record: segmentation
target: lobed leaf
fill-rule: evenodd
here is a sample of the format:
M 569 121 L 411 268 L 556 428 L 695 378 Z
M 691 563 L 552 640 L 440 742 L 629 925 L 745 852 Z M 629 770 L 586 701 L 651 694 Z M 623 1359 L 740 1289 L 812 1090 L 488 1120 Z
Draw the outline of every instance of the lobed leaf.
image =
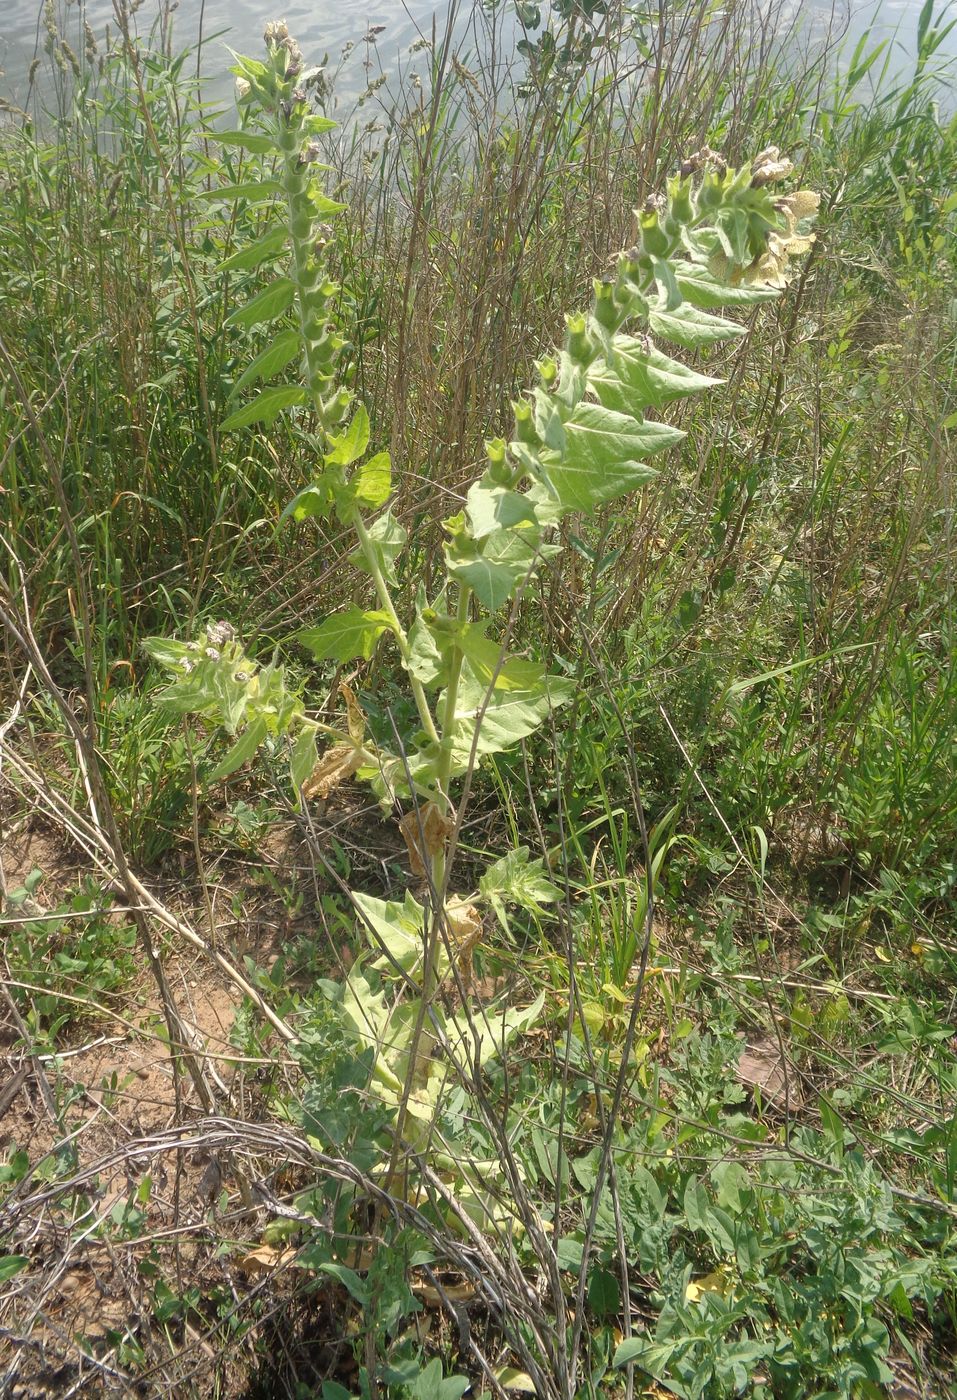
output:
M 618 334 L 613 341 L 614 357 L 611 363 L 604 359 L 597 360 L 588 370 L 588 386 L 606 407 L 622 412 L 638 413 L 646 406 L 659 408 L 671 401 L 719 385 L 723 380 L 702 374 L 667 356 L 648 340 Z

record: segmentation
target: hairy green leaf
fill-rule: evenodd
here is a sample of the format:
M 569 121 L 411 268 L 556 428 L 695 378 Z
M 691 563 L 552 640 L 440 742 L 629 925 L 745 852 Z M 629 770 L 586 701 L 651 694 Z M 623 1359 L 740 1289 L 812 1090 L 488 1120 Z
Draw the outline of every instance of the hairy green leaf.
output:
M 551 710 L 568 702 L 574 696 L 574 683 L 563 678 L 546 676 L 538 689 L 527 691 L 507 691 L 493 690 L 490 696 L 488 686 L 476 677 L 468 663 L 463 666 L 457 697 L 453 749 L 460 772 L 467 766 L 472 749 L 477 715 L 484 710 L 475 751 L 478 756 L 503 751 L 535 731 Z
M 602 359 L 595 362 L 588 370 L 588 385 L 606 407 L 622 412 L 636 414 L 648 406 L 659 408 L 672 400 L 716 386 L 724 381 L 700 373 L 669 357 L 653 346 L 650 340 L 620 335 L 613 338 L 614 358 L 611 364 Z
M 233 312 L 227 319 L 226 324 L 241 326 L 248 328 L 260 323 L 276 319 L 280 316 L 291 306 L 295 296 L 295 286 L 291 279 L 284 277 L 275 280 L 244 306 Z
M 245 246 L 217 266 L 216 272 L 252 269 L 264 262 L 280 255 L 286 246 L 288 238 L 288 232 L 284 226 L 267 233 L 253 244 Z
M 408 536 L 404 527 L 387 511 L 373 522 L 368 528 L 368 534 L 378 567 L 389 583 L 396 584 L 395 562 L 404 549 Z M 361 549 L 356 551 L 350 556 L 356 567 L 368 572 L 368 564 Z
M 677 270 L 677 282 L 685 298 L 699 308 L 718 308 L 727 306 L 750 305 L 776 299 L 780 293 L 774 288 L 749 285 L 731 285 L 714 276 L 707 268 L 698 264 L 684 264 Z
M 501 528 L 508 529 L 518 524 L 537 521 L 534 505 L 522 494 L 491 482 L 484 477 L 472 485 L 467 496 L 467 512 L 473 538 L 479 540 Z
M 513 903 L 537 913 L 546 905 L 560 899 L 560 892 L 545 874 L 544 862 L 540 859 L 529 861 L 529 847 L 523 846 L 512 850 L 491 865 L 480 879 L 479 888 L 482 895 L 489 903 L 503 928 L 508 931 L 508 923 L 505 907 L 506 903 Z
M 355 893 L 353 897 L 365 921 L 367 935 L 373 948 L 382 954 L 380 961 L 383 966 L 397 966 L 409 973 L 421 962 L 424 946 L 425 910 L 407 890 L 403 902 L 387 901 L 362 893 Z M 443 973 L 448 967 L 447 957 L 443 967 Z
M 448 673 L 448 649 L 443 650 L 439 645 L 431 627 L 422 614 L 421 608 L 417 607 L 415 620 L 409 632 L 410 655 L 408 665 L 409 672 L 426 687 L 447 681 Z
M 329 515 L 335 500 L 334 484 L 327 479 L 326 473 L 304 488 L 285 507 L 280 517 L 280 525 L 290 518 L 300 522 L 308 518 L 324 519 Z
M 222 780 L 254 756 L 267 735 L 266 721 L 260 717 L 249 724 L 227 753 L 208 775 L 208 781 L 215 782 Z
M 746 328 L 726 319 L 712 316 L 694 306 L 685 304 L 669 312 L 662 302 L 649 308 L 649 324 L 653 334 L 691 349 L 743 336 L 746 332 Z
M 268 199 L 283 193 L 282 184 L 276 179 L 264 179 L 237 183 L 199 192 L 197 197 L 213 200 L 220 199 L 227 201 L 231 200 L 246 199 L 257 201 Z
M 290 329 L 280 333 L 256 356 L 236 382 L 232 390 L 232 396 L 257 379 L 267 379 L 283 370 L 301 351 L 301 338 L 296 330 Z
M 371 509 L 377 509 L 385 504 L 391 492 L 391 459 L 388 452 L 380 452 L 360 465 L 357 469 L 350 483 L 353 498 L 358 505 Z
M 467 624 L 458 635 L 456 639 L 463 653 L 468 659 L 472 670 L 477 679 L 486 685 L 494 685 L 496 689 L 529 692 L 541 685 L 545 675 L 544 668 L 540 663 L 519 657 L 503 658 L 501 645 L 485 635 L 486 623 Z
M 190 654 L 190 646 L 186 643 L 161 637 L 149 637 L 142 639 L 140 644 L 149 657 L 159 665 L 167 668 L 180 665 Z
M 293 785 L 297 795 L 315 770 L 318 760 L 316 730 L 303 726 L 290 753 L 290 772 Z
M 221 425 L 223 431 L 232 431 L 249 425 L 255 422 L 262 422 L 269 426 L 283 409 L 303 403 L 306 397 L 305 389 L 301 386 L 275 386 L 264 390 L 251 402 L 229 416 Z
M 369 659 L 379 638 L 386 632 L 393 629 L 392 620 L 385 611 L 362 611 L 355 605 L 329 616 L 319 627 L 303 629 L 296 634 L 298 641 L 319 659 L 333 659 L 341 664 L 355 658 Z
M 658 423 L 640 423 L 630 415 L 616 412 L 599 405 L 582 403 L 566 424 L 567 449 L 562 459 L 544 451 L 542 455 L 552 487 L 560 503 L 566 510 L 587 512 L 646 483 L 656 475 L 654 469 L 635 459 L 638 453 L 660 450 L 684 436 L 677 430 Z
M 481 553 L 472 540 L 455 541 L 455 547 L 447 547 L 446 556 L 448 571 L 452 577 L 472 588 L 482 604 L 491 612 L 495 612 L 511 599 L 518 585 L 533 575 L 540 555 L 555 551 L 555 545 L 538 549 L 526 540 L 519 531 L 500 529 L 485 537 Z
M 263 153 L 278 152 L 279 148 L 274 138 L 270 135 L 240 130 L 230 130 L 213 133 L 213 139 L 221 144 L 237 146 L 254 153 Z
M 342 434 L 330 436 L 330 449 L 325 456 L 328 463 L 348 467 L 358 460 L 366 450 L 370 435 L 370 427 L 368 413 L 364 404 L 360 402 L 347 429 Z

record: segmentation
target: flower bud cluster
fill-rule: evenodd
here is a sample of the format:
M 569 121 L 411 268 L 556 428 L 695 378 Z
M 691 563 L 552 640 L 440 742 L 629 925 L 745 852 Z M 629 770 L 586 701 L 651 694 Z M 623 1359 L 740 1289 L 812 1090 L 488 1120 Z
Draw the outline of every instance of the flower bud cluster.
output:
M 802 195 L 774 202 L 761 192 L 763 186 L 791 174 L 792 165 L 775 146 L 762 151 L 751 165 L 732 171 L 720 154 L 705 146 L 682 161 L 677 175 L 669 182 L 667 196 L 651 195 L 636 213 L 638 240 L 618 257 L 614 273 L 594 283 L 594 298 L 590 315 L 567 316 L 565 347 L 560 362 L 545 359 L 538 367 L 541 386 L 535 396 L 552 395 L 561 402 L 563 414 L 573 412 L 585 392 L 588 369 L 629 319 L 646 317 L 649 300 L 667 277 L 667 265 L 680 251 L 686 232 L 705 224 L 718 226 L 743 219 L 756 263 L 765 256 L 782 218 L 790 225 L 817 207 L 813 197 Z M 508 445 L 512 487 L 517 485 L 546 444 L 539 427 L 547 417 L 521 400 L 515 407 L 514 439 Z M 503 461 L 489 453 L 490 478 L 503 481 Z
M 264 41 L 268 50 L 281 64 L 281 75 L 291 79 L 297 77 L 302 70 L 303 58 L 299 45 L 290 35 L 285 20 L 268 22 L 264 32 Z
M 318 119 L 310 113 L 307 89 L 320 69 L 303 69 L 302 52 L 283 20 L 268 23 L 263 34 L 269 58 L 265 65 L 246 62 L 242 67 L 240 100 L 255 100 L 276 125 L 275 139 L 282 156 L 281 183 L 286 198 L 293 257 L 290 274 L 297 287 L 297 305 L 304 351 L 307 387 L 324 430 L 330 430 L 342 422 L 353 396 L 347 391 L 335 389 L 338 364 L 346 343 L 330 317 L 339 288 L 329 280 L 321 258 L 331 230 L 323 220 L 331 205 L 311 169 L 322 161 L 322 147 L 314 134 Z

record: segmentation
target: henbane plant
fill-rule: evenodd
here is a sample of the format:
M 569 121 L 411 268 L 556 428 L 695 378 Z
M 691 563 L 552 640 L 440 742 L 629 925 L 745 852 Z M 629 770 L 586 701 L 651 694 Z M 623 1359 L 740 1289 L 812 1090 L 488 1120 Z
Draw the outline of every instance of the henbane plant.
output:
M 560 550 L 556 527 L 565 516 L 607 509 L 654 480 L 648 460 L 682 440 L 683 432 L 647 414 L 721 383 L 664 353 L 660 341 L 693 350 L 744 335 L 745 329 L 714 310 L 749 307 L 780 295 L 790 254 L 806 251 L 819 198 L 808 192 L 777 196 L 772 187 L 793 169 L 773 147 L 735 171 L 707 147 L 687 158 L 665 189 L 638 212 L 636 240 L 595 284 L 589 311 L 568 316 L 563 346 L 536 363 L 536 387 L 513 404 L 511 435 L 488 442 L 485 469 L 468 490 L 464 509 L 443 523 L 445 580 L 434 598 L 420 588 L 411 616 L 401 619 L 395 602 L 396 566 L 408 536 L 392 510 L 391 462 L 386 452 L 371 453 L 368 410 L 337 379 L 344 338 L 332 315 L 337 293 L 323 262 L 327 222 L 344 211 L 322 188 L 319 137 L 335 124 L 313 111 L 300 50 L 282 23 L 267 26 L 265 61 L 239 58 L 235 69 L 247 118 L 242 130 L 217 134 L 217 140 L 266 159 L 257 175 L 211 192 L 214 199 L 253 201 L 270 209 L 265 233 L 221 264 L 225 272 L 286 262 L 285 269 L 229 318 L 239 328 L 275 324 L 275 334 L 236 382 L 237 395 L 258 382 L 267 384 L 225 420 L 223 430 L 238 432 L 294 409 L 310 416 L 322 450 L 315 473 L 284 513 L 292 521 L 333 518 L 355 538 L 351 562 L 369 578 L 370 606 L 343 608 L 296 637 L 317 659 L 342 664 L 366 659 L 388 641 L 396 648 L 418 716 L 418 728 L 391 747 L 372 740 L 356 697 L 345 687 L 346 722 L 340 729 L 314 721 L 275 663 L 258 668 L 223 622 L 190 643 L 153 639 L 147 649 L 175 674 L 165 703 L 222 724 L 235 741 L 210 778 L 224 778 L 267 741 L 288 743 L 293 784 L 300 802 L 327 795 L 346 777 L 369 781 L 384 802 L 406 806 L 403 824 L 413 870 L 428 886 L 427 907 L 408 894 L 400 904 L 356 895 L 383 969 L 399 970 L 422 990 L 416 1011 L 406 1004 L 402 1029 L 356 964 L 342 1001 L 359 1037 L 377 1046 L 380 1089 L 401 1106 L 399 1123 L 433 1114 L 437 1089 L 420 1052 L 424 1034 L 456 1040 L 465 1029 L 432 1007 L 437 985 L 482 926 L 479 910 L 449 894 L 449 865 L 462 804 L 457 784 L 486 755 L 504 750 L 530 735 L 572 695 L 572 683 L 507 647 L 524 590 Z M 482 882 L 482 897 L 497 911 L 508 896 L 546 901 L 553 892 L 522 850 L 505 855 Z M 295 380 L 266 382 L 298 363 Z

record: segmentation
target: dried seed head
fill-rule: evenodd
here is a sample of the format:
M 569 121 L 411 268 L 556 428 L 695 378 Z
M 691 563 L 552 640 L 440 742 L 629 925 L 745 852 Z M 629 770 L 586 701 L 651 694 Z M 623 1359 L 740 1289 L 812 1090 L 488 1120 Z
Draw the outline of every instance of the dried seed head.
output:
M 264 33 L 264 41 L 268 49 L 273 52 L 283 48 L 286 52 L 285 72 L 287 77 L 296 77 L 301 70 L 303 63 L 302 53 L 296 41 L 290 36 L 287 24 L 284 20 L 267 23 Z
M 288 27 L 285 20 L 267 22 L 264 32 L 264 42 L 268 48 L 275 48 L 284 44 L 289 37 Z
M 771 146 L 759 152 L 752 163 L 752 188 L 760 188 L 768 184 L 787 178 L 793 171 L 793 164 L 787 157 L 782 158 L 778 147 Z
M 80 78 L 81 72 L 79 61 L 77 56 L 73 49 L 66 41 L 61 39 L 61 49 L 69 64 L 76 78 Z
M 680 173 L 683 179 L 708 167 L 712 168 L 722 177 L 727 169 L 727 165 L 723 157 L 707 145 L 703 145 L 698 151 L 694 152 L 682 161 L 680 167 Z

